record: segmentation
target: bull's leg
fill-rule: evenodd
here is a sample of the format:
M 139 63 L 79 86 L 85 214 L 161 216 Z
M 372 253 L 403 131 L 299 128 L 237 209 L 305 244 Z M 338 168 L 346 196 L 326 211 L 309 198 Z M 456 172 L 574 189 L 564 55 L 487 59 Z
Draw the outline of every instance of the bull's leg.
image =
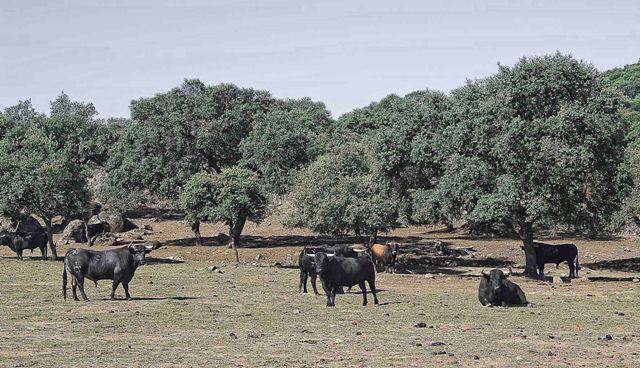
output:
M 23 250 L 19 248 L 16 248 L 16 251 L 18 260 L 23 260 Z
M 317 276 L 315 273 L 311 273 L 311 282 L 313 290 L 315 295 L 319 295 L 316 284 L 317 280 Z M 305 282 L 305 286 L 306 288 L 306 284 Z
M 112 285 L 112 289 L 110 297 L 111 300 L 115 300 L 115 293 L 118 286 L 120 282 L 120 280 L 116 278 L 114 278 Z
M 568 265 L 570 270 L 569 277 L 576 277 L 575 266 L 573 260 L 567 262 Z
M 84 277 L 83 275 L 79 275 L 77 278 L 77 282 L 80 293 L 84 301 L 89 301 L 84 290 Z
M 325 294 L 327 297 L 327 301 L 326 306 L 328 307 L 332 306 L 331 303 L 331 296 L 332 292 L 331 289 L 324 285 L 324 283 L 323 282 L 323 287 Z
M 122 282 L 122 285 L 125 291 L 125 295 L 128 301 L 132 299 L 129 293 L 128 284 L 129 283 Z
M 538 266 L 539 274 L 540 278 L 544 278 L 544 264 L 539 264 Z
M 362 292 L 363 298 L 363 306 L 365 306 L 369 303 L 367 303 L 366 286 L 364 281 L 363 281 L 359 283 L 359 286 Z
M 375 284 L 375 277 L 372 277 L 367 280 L 367 281 L 369 285 L 369 289 L 370 289 L 373 295 L 374 299 L 374 304 L 379 304 L 378 297 L 377 299 L 377 294 Z
M 72 274 L 71 280 L 72 288 L 72 293 L 74 301 L 79 301 L 79 299 L 77 295 L 77 283 L 75 275 Z
M 42 260 L 46 260 L 46 243 L 44 247 L 42 245 L 40 248 L 41 253 L 42 257 Z
M 333 287 L 331 290 L 331 306 L 334 306 L 335 308 L 335 299 L 337 292 L 339 288 L 337 287 Z M 340 289 L 342 289 L 341 286 Z
M 307 289 L 306 285 L 307 281 L 307 276 L 308 278 L 307 272 L 301 270 L 300 273 L 300 277 L 299 292 L 302 293 L 307 293 Z

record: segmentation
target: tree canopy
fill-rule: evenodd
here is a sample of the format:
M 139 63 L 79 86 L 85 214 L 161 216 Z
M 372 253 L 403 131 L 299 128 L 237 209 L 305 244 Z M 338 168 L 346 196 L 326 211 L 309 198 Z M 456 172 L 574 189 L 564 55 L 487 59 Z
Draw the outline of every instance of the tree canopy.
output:
M 236 256 L 236 260 L 239 261 L 237 248 L 240 244 L 240 237 L 247 219 L 256 222 L 260 222 L 266 213 L 267 200 L 261 192 L 257 175 L 250 170 L 236 166 L 224 170 L 218 174 L 213 174 L 206 172 L 197 173 L 186 183 L 185 188 L 180 197 L 181 205 L 194 224 L 202 222 L 222 222 L 229 226 L 229 233 Z M 194 227 L 198 243 L 200 243 L 199 227 Z
M 434 220 L 449 216 L 506 221 L 513 223 L 520 230 L 525 246 L 527 274 L 535 275 L 535 254 L 532 247 L 534 228 L 560 226 L 595 233 L 604 227 L 624 196 L 627 180 L 622 164 L 626 129 L 620 118 L 620 96 L 600 82 L 599 74 L 592 66 L 565 55 L 557 54 L 548 56 L 522 59 L 513 67 L 501 66 L 497 75 L 470 83 L 452 92 L 452 119 L 440 140 L 449 144 L 444 151 L 449 160 L 434 189 L 420 193 L 416 200 L 424 205 L 431 206 L 423 215 Z

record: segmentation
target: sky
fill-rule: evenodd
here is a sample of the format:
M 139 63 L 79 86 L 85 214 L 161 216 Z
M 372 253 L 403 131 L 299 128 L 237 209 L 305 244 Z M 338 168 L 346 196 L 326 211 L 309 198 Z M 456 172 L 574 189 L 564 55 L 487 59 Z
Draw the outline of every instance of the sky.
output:
M 164 92 L 180 84 L 186 78 L 198 78 L 207 84 L 228 83 L 271 91 L 278 99 L 307 97 L 324 102 L 335 117 L 394 93 L 400 95 L 426 88 L 448 92 L 467 80 L 489 76 L 497 71 L 497 63 L 512 65 L 521 57 L 563 52 L 584 60 L 603 70 L 636 62 L 640 59 L 640 1 L 563 0 L 499 1 L 462 0 L 434 1 L 336 1 L 276 0 L 272 1 L 142 0 L 41 0 L 0 0 L 0 109 L 29 98 L 39 111 L 48 113 L 50 102 L 63 91 L 75 100 L 93 103 L 102 117 L 128 117 L 131 100 Z

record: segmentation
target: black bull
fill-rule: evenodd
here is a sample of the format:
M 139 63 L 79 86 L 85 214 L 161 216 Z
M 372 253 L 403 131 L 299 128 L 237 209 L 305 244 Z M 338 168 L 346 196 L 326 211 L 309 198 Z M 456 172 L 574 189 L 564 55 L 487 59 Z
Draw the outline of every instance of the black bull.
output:
M 137 244 L 112 250 L 102 251 L 97 251 L 86 249 L 82 249 L 70 248 L 65 255 L 62 286 L 64 299 L 66 300 L 67 282 L 67 273 L 71 274 L 72 284 L 73 300 L 78 300 L 76 289 L 79 288 L 82 297 L 85 301 L 89 301 L 84 290 L 84 280 L 87 279 L 94 281 L 105 279 L 113 279 L 111 295 L 111 300 L 115 299 L 115 292 L 119 284 L 123 286 L 127 299 L 131 299 L 129 292 L 128 285 L 133 277 L 137 267 L 146 263 L 145 254 L 149 252 L 153 249 L 151 245 L 145 245 Z
M 364 257 L 354 258 L 333 256 L 331 257 L 324 253 L 316 253 L 314 259 L 316 266 L 316 273 L 320 277 L 323 288 L 327 296 L 327 306 L 335 306 L 335 297 L 339 288 L 346 286 L 350 287 L 358 284 L 363 294 L 363 305 L 367 305 L 367 298 L 365 280 L 368 284 L 374 298 L 374 303 L 378 305 L 375 283 L 375 278 L 376 274 L 374 265 L 369 257 Z
M 489 272 L 482 271 L 482 278 L 479 285 L 478 292 L 478 296 L 480 303 L 484 306 L 508 306 L 512 305 L 519 306 L 526 306 L 528 303 L 525 295 L 521 288 L 516 284 L 507 279 L 511 273 L 505 274 L 500 269 L 494 269 Z
M 307 247 L 305 246 L 299 256 L 300 281 L 299 288 L 299 292 L 303 293 L 307 293 L 307 281 L 310 276 L 311 280 L 311 284 L 316 295 L 319 294 L 316 285 L 317 275 L 315 269 L 314 255 L 318 252 L 322 252 L 342 257 L 350 257 L 354 258 L 359 256 L 358 252 L 346 245 L 337 245 L 332 247 Z M 343 293 L 341 287 L 337 293 Z
M 27 249 L 31 250 L 39 248 L 41 252 L 43 261 L 47 256 L 47 247 L 48 237 L 46 232 L 42 231 L 43 232 L 11 232 L 0 235 L 0 245 L 5 245 L 7 246 L 16 253 L 18 259 L 23 260 L 23 251 Z
M 536 264 L 541 278 L 544 274 L 544 265 L 548 263 L 553 263 L 557 266 L 563 262 L 567 262 L 570 270 L 570 277 L 577 277 L 578 275 L 579 264 L 578 257 L 578 250 L 575 244 L 560 244 L 554 245 L 538 242 L 533 243 L 536 256 Z

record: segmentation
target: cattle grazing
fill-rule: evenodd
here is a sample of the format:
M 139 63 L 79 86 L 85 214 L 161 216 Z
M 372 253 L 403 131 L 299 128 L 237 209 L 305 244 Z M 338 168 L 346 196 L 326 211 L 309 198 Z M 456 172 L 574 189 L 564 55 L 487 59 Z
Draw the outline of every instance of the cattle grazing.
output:
M 483 268 L 478 293 L 480 303 L 484 306 L 502 306 L 504 307 L 512 305 L 517 306 L 526 306 L 528 303 L 524 293 L 520 287 L 516 284 L 507 279 L 511 273 L 511 269 L 507 275 L 499 269 L 494 269 L 487 273 Z
M 40 231 L 36 232 L 11 232 L 0 235 L 0 245 L 5 245 L 7 246 L 16 253 L 19 260 L 23 260 L 23 251 L 26 249 L 33 251 L 33 249 L 39 248 L 41 252 L 43 261 L 47 256 L 47 247 L 48 237 L 46 231 Z
M 388 242 L 384 245 L 380 244 L 373 244 L 371 248 L 371 254 L 372 258 L 376 264 L 381 265 L 384 271 L 390 273 L 395 273 L 395 265 L 400 244 L 396 242 Z
M 354 258 L 348 257 L 330 256 L 322 252 L 314 254 L 314 260 L 316 267 L 316 273 L 320 278 L 324 290 L 327 297 L 327 306 L 335 306 L 335 297 L 339 288 L 346 286 L 351 287 L 358 284 L 363 294 L 363 305 L 367 305 L 367 298 L 365 280 L 368 284 L 374 298 L 374 303 L 378 305 L 375 283 L 375 269 L 371 260 L 367 257 L 362 257 Z
M 555 245 L 538 242 L 533 242 L 533 244 L 536 256 L 536 263 L 540 277 L 544 277 L 544 265 L 550 263 L 556 264 L 556 268 L 561 262 L 567 262 L 570 271 L 569 273 L 569 277 L 577 277 L 578 275 L 579 264 L 578 257 L 578 250 L 575 244 L 568 243 L 566 244 L 559 244 Z
M 62 286 L 64 299 L 66 300 L 67 273 L 71 274 L 72 291 L 74 300 L 79 300 L 75 289 L 79 288 L 82 297 L 85 301 L 89 301 L 84 290 L 84 279 L 95 281 L 105 279 L 112 279 L 112 283 L 111 300 L 115 299 L 115 292 L 119 284 L 123 286 L 127 300 L 131 299 L 129 292 L 128 286 L 137 268 L 146 263 L 145 254 L 149 252 L 153 249 L 152 245 L 132 244 L 128 246 L 106 251 L 97 251 L 86 249 L 82 249 L 70 248 L 65 255 Z

